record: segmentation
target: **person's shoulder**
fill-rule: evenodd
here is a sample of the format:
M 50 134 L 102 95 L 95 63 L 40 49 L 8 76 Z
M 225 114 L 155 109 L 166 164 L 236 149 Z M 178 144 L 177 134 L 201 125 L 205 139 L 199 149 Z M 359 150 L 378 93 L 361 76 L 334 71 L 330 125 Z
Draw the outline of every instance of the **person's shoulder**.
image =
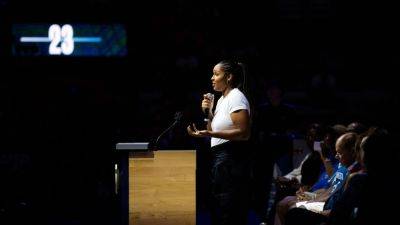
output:
M 365 173 L 354 173 L 356 174 L 352 174 L 349 176 L 348 185 L 349 187 L 356 188 L 364 188 L 367 183 L 367 174 Z
M 243 92 L 237 88 L 235 88 L 231 90 L 230 95 L 233 95 L 231 96 L 236 95 L 236 96 L 239 95 L 243 95 L 244 96 Z
M 238 89 L 239 88 L 235 88 L 233 89 L 232 89 L 229 95 L 230 98 L 235 99 L 247 99 L 243 92 Z
M 367 179 L 367 174 L 365 173 L 352 173 L 350 177 L 352 182 L 360 183 L 360 182 L 362 183 L 366 181 Z

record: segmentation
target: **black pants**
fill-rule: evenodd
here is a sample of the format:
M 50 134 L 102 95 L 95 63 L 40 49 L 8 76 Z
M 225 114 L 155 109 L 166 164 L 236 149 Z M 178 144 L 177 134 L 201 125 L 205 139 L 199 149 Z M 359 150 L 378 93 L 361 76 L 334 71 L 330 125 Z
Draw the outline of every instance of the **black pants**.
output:
M 213 159 L 211 174 L 212 192 L 214 202 L 212 210 L 212 225 L 245 225 L 247 222 L 248 204 L 249 194 L 248 187 L 250 174 L 249 173 L 249 153 L 250 149 L 247 148 L 247 142 L 241 141 L 230 141 L 211 148 Z

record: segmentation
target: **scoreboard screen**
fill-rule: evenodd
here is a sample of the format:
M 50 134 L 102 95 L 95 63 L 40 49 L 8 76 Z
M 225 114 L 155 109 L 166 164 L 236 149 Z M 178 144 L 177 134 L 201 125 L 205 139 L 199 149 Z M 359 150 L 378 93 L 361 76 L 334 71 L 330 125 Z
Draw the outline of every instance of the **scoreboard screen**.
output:
M 125 27 L 121 24 L 70 24 L 38 24 L 14 24 L 12 27 L 12 56 L 64 56 L 68 57 L 72 56 L 85 57 L 123 57 L 127 55 L 127 36 Z

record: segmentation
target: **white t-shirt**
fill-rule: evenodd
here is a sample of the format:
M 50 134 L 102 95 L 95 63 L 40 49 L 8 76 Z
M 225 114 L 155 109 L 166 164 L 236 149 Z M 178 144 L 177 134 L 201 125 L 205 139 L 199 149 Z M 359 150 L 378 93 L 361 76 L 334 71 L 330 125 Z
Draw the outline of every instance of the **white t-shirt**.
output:
M 246 109 L 250 116 L 250 108 L 249 103 L 247 99 L 243 93 L 239 89 L 235 88 L 229 92 L 227 96 L 224 97 L 223 94 L 218 100 L 214 114 L 214 117 L 211 123 L 211 127 L 213 131 L 229 130 L 234 128 L 233 123 L 231 119 L 230 114 L 238 110 Z M 216 138 L 212 137 L 211 140 L 211 147 L 224 143 L 228 141 L 227 139 Z

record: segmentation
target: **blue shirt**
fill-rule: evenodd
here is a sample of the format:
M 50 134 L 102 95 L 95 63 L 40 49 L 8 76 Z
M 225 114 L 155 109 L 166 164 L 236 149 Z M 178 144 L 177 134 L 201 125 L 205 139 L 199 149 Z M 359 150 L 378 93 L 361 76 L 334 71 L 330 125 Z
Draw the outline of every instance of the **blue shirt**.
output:
M 343 191 L 345 182 L 349 173 L 348 168 L 340 164 L 339 163 L 339 167 L 335 174 L 333 175 L 329 181 L 332 185 L 332 189 L 330 193 L 330 196 L 326 202 L 324 206 L 324 210 L 331 209 L 333 205 L 336 201 L 341 195 Z
M 315 191 L 319 189 L 326 189 L 330 187 L 331 185 L 329 182 L 330 177 L 329 176 L 326 171 L 325 166 L 323 166 L 321 174 L 320 174 L 319 178 L 316 183 L 312 186 L 311 191 Z M 332 163 L 333 161 L 333 166 L 332 164 L 334 171 L 334 175 L 338 169 L 339 165 L 338 161 L 336 160 L 331 160 Z
M 333 189 L 331 190 L 330 194 L 332 194 L 338 190 L 343 186 L 348 173 L 347 167 L 346 167 L 339 163 L 337 171 L 335 172 L 329 180 L 330 186 L 332 186 Z

